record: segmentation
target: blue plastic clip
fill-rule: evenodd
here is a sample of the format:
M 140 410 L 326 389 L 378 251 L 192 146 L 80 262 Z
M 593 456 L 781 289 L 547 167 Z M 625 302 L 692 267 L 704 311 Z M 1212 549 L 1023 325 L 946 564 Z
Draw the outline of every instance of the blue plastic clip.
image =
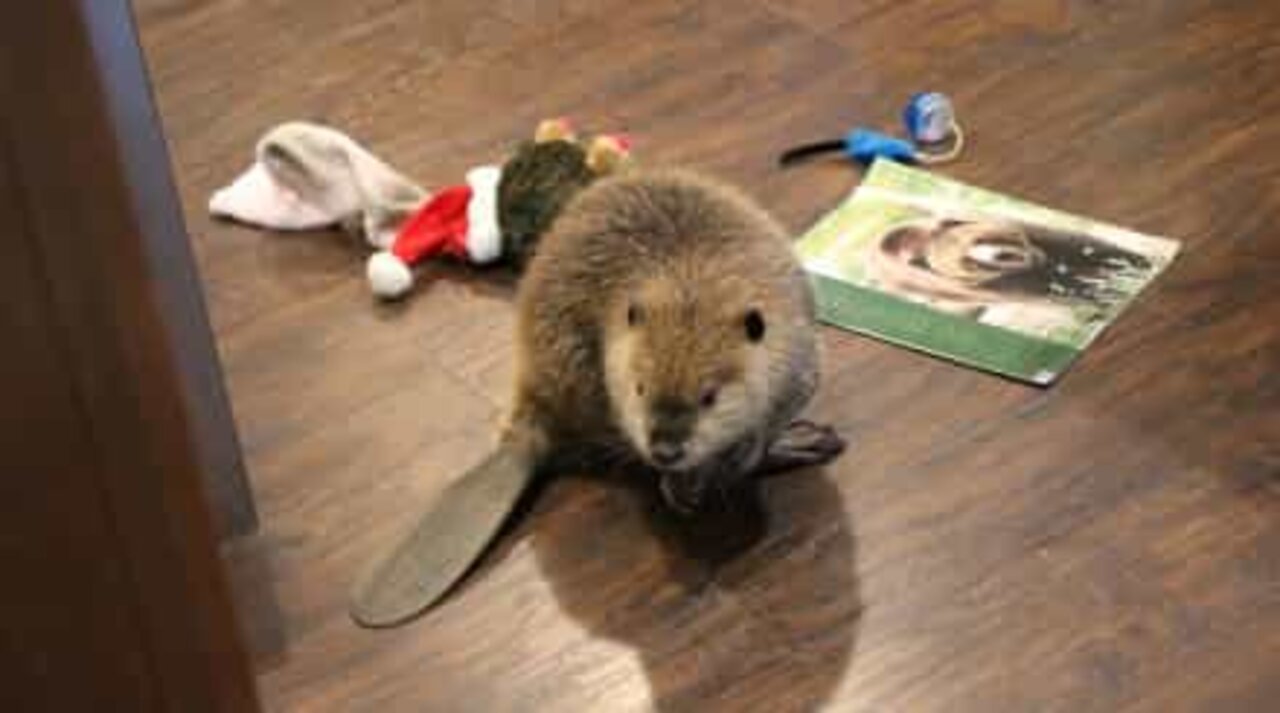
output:
M 884 158 L 905 163 L 917 163 L 917 151 L 910 142 L 892 137 L 872 130 L 857 128 L 846 134 L 844 150 L 849 157 L 864 165 L 868 165 L 878 158 Z

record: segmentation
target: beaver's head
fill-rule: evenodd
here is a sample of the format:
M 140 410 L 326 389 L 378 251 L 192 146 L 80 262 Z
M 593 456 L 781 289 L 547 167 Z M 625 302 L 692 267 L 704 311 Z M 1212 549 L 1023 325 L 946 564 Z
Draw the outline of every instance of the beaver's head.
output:
M 767 303 L 743 281 L 722 277 L 707 284 L 671 275 L 649 281 L 610 306 L 605 368 L 607 387 L 617 421 L 639 454 L 663 475 L 662 490 L 670 503 L 686 509 L 698 505 L 709 485 L 727 486 L 714 480 L 734 476 L 734 468 L 707 468 L 725 458 L 751 457 L 737 451 L 761 447 L 756 436 L 768 404 L 770 345 L 776 339 Z

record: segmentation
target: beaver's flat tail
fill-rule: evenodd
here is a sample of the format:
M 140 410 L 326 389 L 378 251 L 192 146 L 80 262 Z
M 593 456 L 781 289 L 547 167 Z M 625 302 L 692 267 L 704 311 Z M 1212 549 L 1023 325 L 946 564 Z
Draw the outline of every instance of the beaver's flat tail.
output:
M 505 442 L 481 462 L 451 484 L 440 494 L 410 532 L 385 559 L 378 563 L 353 591 L 350 613 L 356 622 L 365 627 L 382 628 L 400 625 L 422 614 L 439 602 L 467 573 L 484 552 L 532 480 L 535 466 L 527 451 Z

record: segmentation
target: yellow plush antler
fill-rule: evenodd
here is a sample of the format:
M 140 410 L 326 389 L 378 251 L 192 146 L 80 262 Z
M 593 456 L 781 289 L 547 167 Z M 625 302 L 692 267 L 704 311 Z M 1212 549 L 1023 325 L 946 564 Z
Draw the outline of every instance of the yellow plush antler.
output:
M 567 117 L 542 120 L 535 131 L 535 143 L 541 143 L 559 140 L 576 141 L 576 134 L 572 123 Z
M 588 150 L 586 162 L 588 167 L 598 175 L 605 175 L 616 171 L 628 162 L 631 154 L 630 141 L 625 135 L 602 135 L 595 138 Z

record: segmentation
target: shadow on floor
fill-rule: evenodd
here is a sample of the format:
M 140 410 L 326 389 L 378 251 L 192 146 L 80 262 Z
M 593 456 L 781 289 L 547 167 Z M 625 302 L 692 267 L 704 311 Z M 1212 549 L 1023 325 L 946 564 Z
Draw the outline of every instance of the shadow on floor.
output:
M 658 711 L 725 710 L 811 711 L 819 708 L 837 689 L 853 655 L 861 612 L 855 538 L 837 490 L 821 470 L 804 470 L 763 481 L 755 493 L 725 501 L 709 515 L 683 521 L 663 508 L 654 488 L 637 485 L 635 479 L 563 478 L 548 484 L 536 509 L 542 511 L 530 533 L 531 546 L 562 610 L 593 634 L 628 646 L 638 653 L 648 678 L 653 707 Z

